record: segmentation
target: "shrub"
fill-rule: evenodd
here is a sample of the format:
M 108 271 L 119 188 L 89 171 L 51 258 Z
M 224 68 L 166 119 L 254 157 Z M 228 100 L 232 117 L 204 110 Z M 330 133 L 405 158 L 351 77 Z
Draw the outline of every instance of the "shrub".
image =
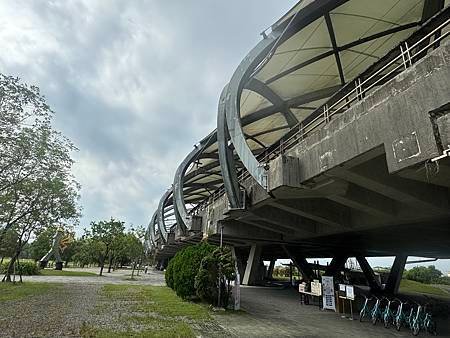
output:
M 198 269 L 203 258 L 213 251 L 216 247 L 204 242 L 203 242 L 196 245 L 187 247 L 179 251 L 168 264 L 172 267 L 168 268 L 169 272 L 166 276 L 166 282 L 168 286 L 173 288 L 177 295 L 185 299 L 188 298 L 196 297 L 197 295 L 194 284 Z
M 219 286 L 221 291 L 220 304 L 222 306 L 227 307 L 231 296 L 231 289 L 230 281 L 235 278 L 235 273 L 234 260 L 232 256 L 230 248 L 226 247 L 221 248 L 217 248 L 211 253 L 204 257 L 201 263 L 197 274 L 195 278 L 195 287 L 197 295 L 203 300 L 208 302 L 211 304 L 217 304 Z
M 16 266 L 16 274 L 27 275 L 35 275 L 39 274 L 40 269 L 36 263 L 32 261 L 20 261 L 19 264 L 18 269 Z M 5 261 L 7 262 L 3 262 L 0 266 L 0 273 L 5 274 L 7 270 L 9 263 L 9 261 Z
M 165 279 L 167 286 L 173 289 L 174 287 L 174 286 L 173 267 L 175 259 L 176 258 L 172 258 L 169 262 L 165 272 Z

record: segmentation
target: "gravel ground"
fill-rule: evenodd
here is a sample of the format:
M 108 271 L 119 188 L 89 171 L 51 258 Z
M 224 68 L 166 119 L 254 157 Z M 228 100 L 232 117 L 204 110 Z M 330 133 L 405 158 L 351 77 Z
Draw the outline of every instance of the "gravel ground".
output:
M 81 326 L 89 319 L 89 312 L 95 306 L 101 286 L 98 284 L 91 284 L 69 283 L 67 284 L 59 285 L 49 294 L 45 294 L 20 300 L 5 302 L 0 308 L 0 337 L 77 337 Z
M 150 270 L 148 274 L 142 274 L 133 281 L 128 280 L 132 271 L 126 270 L 118 270 L 109 274 L 105 272 L 103 277 L 93 276 L 86 277 L 64 276 L 24 276 L 24 281 L 60 283 L 49 293 L 17 300 L 4 302 L 0 308 L 0 337 L 79 337 L 80 329 L 86 324 L 114 328 L 114 323 L 126 309 L 126 304 L 113 304 L 104 311 L 106 302 L 100 291 L 104 284 L 128 284 L 165 285 L 163 272 Z M 79 271 L 98 272 L 98 269 L 83 269 Z
M 141 272 L 139 276 L 135 276 L 135 281 L 130 281 L 131 274 L 131 270 L 118 270 L 107 273 L 105 268 L 102 276 L 85 276 L 81 277 L 75 276 L 43 276 L 39 275 L 33 276 L 23 276 L 24 281 L 40 282 L 63 283 L 79 283 L 86 284 L 84 283 L 95 284 L 142 284 L 160 286 L 165 285 L 164 272 L 159 271 L 149 270 L 147 274 Z M 78 271 L 98 273 L 100 269 L 96 268 L 90 268 L 82 269 L 70 268 L 69 271 Z

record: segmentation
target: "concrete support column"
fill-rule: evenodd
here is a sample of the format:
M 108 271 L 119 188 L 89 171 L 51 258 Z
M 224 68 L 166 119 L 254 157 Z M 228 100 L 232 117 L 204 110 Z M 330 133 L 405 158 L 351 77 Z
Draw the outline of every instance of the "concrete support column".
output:
M 273 277 L 273 272 L 276 260 L 272 259 L 270 262 L 269 267 L 267 273 L 267 279 L 271 280 Z
M 400 254 L 402 255 L 397 255 L 394 261 L 389 274 L 387 282 L 384 289 L 387 293 L 394 294 L 398 292 L 399 287 L 402 277 L 404 269 L 407 259 L 408 255 Z
M 245 270 L 244 276 L 242 280 L 242 284 L 249 285 L 255 284 L 259 279 L 259 278 L 258 274 L 260 269 L 259 268 L 261 256 L 261 246 L 259 246 L 255 244 L 254 243 L 251 247 L 250 251 Z
M 339 272 L 343 270 L 345 266 L 346 260 L 347 262 L 348 256 L 346 255 L 338 255 L 332 258 L 332 260 L 328 266 L 325 272 L 325 276 L 337 276 Z
M 360 255 L 357 255 L 356 258 L 366 278 L 368 283 L 371 290 L 372 291 L 377 292 L 381 291 L 381 285 L 378 279 L 377 279 L 373 270 L 364 256 Z
M 302 274 L 305 279 L 309 280 L 313 280 L 314 278 L 314 272 L 311 267 L 311 266 L 307 261 L 305 257 L 298 253 L 295 253 L 287 247 L 283 245 L 282 247 L 285 252 L 299 270 Z

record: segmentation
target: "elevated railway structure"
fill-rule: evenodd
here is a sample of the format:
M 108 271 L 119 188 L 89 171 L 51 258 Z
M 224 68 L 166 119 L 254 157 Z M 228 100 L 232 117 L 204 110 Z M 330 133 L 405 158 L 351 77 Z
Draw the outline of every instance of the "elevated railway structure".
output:
M 217 129 L 201 140 L 179 165 L 172 185 L 163 196 L 149 224 L 146 237 L 146 249 L 154 253 L 161 267 L 181 248 L 206 238 L 217 243 L 221 235 L 225 243 L 234 247 L 245 283 L 256 283 L 261 261 L 289 257 L 307 277 L 313 274 L 306 257 L 333 257 L 326 274 L 336 274 L 349 257 L 356 257 L 371 287 L 380 289 L 365 256 L 396 256 L 386 288 L 395 293 L 408 255 L 441 258 L 450 258 L 450 9 L 448 0 L 306 0 L 300 2 L 262 34 L 262 39 L 243 59 L 220 95 L 217 114 Z

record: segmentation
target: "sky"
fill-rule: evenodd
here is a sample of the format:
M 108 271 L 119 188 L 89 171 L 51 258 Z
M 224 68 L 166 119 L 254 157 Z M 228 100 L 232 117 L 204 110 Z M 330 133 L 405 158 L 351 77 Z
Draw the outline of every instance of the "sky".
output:
M 91 222 L 113 217 L 124 221 L 129 225 L 147 225 L 163 193 L 172 183 L 176 167 L 191 150 L 194 144 L 215 128 L 218 99 L 223 86 L 228 82 L 237 66 L 251 48 L 261 39 L 260 33 L 290 9 L 298 1 L 260 0 L 174 0 L 170 1 L 158 0 L 84 0 L 48 1 L 17 0 L 0 2 L 0 72 L 20 77 L 24 82 L 38 86 L 55 112 L 54 125 L 74 142 L 80 150 L 72 155 L 75 160 L 74 174 L 82 186 L 81 201 L 83 216 L 77 229 L 78 235 Z M 449 260 L 434 263 L 444 271 L 450 270 Z M 385 266 L 390 264 L 391 259 L 379 258 L 372 264 Z
M 102 0 L 33 1 L 17 0 L 0 2 L 0 72 L 19 77 L 25 82 L 39 86 L 56 115 L 54 125 L 74 142 L 80 150 L 72 155 L 75 160 L 74 173 L 81 186 L 81 202 L 83 213 L 78 233 L 92 221 L 113 217 L 134 225 L 147 225 L 160 197 L 172 183 L 176 167 L 191 150 L 194 144 L 215 128 L 218 99 L 223 86 L 229 81 L 236 67 L 246 54 L 260 39 L 260 33 L 290 9 L 296 1 L 263 0 L 231 1 L 207 0 L 140 1 Z

